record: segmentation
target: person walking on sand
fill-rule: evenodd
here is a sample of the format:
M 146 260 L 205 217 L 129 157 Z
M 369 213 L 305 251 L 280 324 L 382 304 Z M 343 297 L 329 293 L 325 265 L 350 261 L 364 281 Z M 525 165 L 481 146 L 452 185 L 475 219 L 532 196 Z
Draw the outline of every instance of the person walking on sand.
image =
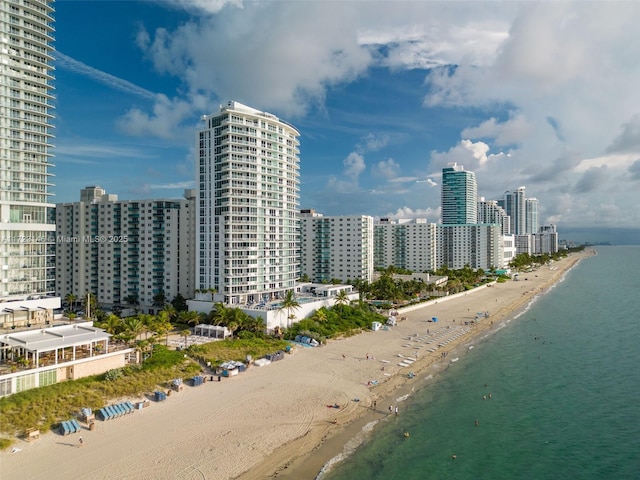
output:
M 83 446 L 84 442 L 82 437 L 79 437 L 78 441 L 79 443 L 78 448 L 81 448 Z

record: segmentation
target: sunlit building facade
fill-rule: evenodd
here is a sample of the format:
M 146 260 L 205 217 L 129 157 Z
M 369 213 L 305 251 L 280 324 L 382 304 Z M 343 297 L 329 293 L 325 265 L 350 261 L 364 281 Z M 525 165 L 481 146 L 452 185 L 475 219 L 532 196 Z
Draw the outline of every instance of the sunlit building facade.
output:
M 373 259 L 373 217 L 365 215 L 339 216 L 323 216 L 310 209 L 301 211 L 300 218 L 301 246 L 301 273 L 308 277 L 310 281 L 318 283 L 327 282 L 337 279 L 347 283 L 351 280 L 360 279 L 369 282 L 373 281 L 374 264 Z
M 197 184 L 198 188 L 196 246 L 197 268 L 197 288 L 201 290 L 214 290 L 216 299 L 227 304 L 243 304 L 267 301 L 283 297 L 286 291 L 294 289 L 299 276 L 300 266 L 300 247 L 298 218 L 300 174 L 299 169 L 299 133 L 296 128 L 272 114 L 263 112 L 234 101 L 221 106 L 219 113 L 202 116 L 203 125 L 197 132 Z
M 51 202 L 52 175 L 54 103 L 53 9 L 51 1 L 30 0 L 26 1 L 2 1 L 0 15 L 0 93 L 1 97 L 0 108 L 0 255 L 2 267 L 0 271 L 0 323 L 17 326 L 50 321 L 52 308 L 59 306 L 59 299 L 55 299 L 55 226 L 53 212 L 54 206 Z

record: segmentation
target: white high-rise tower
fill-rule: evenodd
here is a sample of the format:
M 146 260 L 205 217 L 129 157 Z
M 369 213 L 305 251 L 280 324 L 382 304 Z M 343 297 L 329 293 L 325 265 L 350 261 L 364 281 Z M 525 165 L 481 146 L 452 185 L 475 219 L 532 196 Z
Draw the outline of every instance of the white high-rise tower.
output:
M 2 1 L 0 17 L 1 43 L 0 62 L 0 203 L 0 301 L 4 302 L 0 311 L 0 321 L 15 326 L 37 323 L 47 317 L 54 302 L 43 297 L 53 297 L 55 290 L 55 234 L 54 205 L 50 203 L 52 182 L 53 114 L 53 60 L 53 2 L 48 0 L 30 0 L 26 1 Z
M 196 249 L 197 289 L 215 289 L 216 299 L 228 304 L 243 304 L 264 301 L 282 297 L 286 291 L 294 289 L 300 270 L 300 238 L 298 218 L 299 204 L 299 132 L 294 127 L 271 114 L 232 101 L 220 107 L 220 113 L 203 116 L 204 126 L 197 133 L 198 170 L 196 179 L 198 187 Z

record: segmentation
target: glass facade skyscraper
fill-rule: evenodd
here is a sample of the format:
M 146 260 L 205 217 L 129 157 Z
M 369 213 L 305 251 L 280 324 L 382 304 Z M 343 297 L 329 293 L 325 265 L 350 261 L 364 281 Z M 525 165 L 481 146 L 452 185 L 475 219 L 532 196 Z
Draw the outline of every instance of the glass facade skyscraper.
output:
M 462 165 L 453 164 L 455 165 L 443 168 L 442 173 L 441 207 L 442 209 L 442 224 L 448 225 L 459 224 L 477 224 L 477 184 L 474 172 L 465 171 Z

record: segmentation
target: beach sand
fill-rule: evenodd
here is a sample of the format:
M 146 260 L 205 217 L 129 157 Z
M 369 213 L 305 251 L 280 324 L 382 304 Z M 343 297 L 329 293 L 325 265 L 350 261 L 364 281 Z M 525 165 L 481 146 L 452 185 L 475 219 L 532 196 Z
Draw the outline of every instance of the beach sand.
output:
M 406 377 L 410 371 L 423 376 L 440 372 L 455 358 L 463 356 L 476 338 L 486 335 L 527 305 L 533 296 L 549 289 L 575 262 L 595 252 L 586 250 L 533 272 L 520 275 L 520 280 L 486 286 L 400 313 L 405 319 L 392 328 L 331 341 L 321 348 L 296 348 L 281 361 L 262 367 L 254 366 L 239 375 L 175 392 L 163 402 L 151 402 L 149 407 L 107 422 L 97 421 L 95 429 L 67 436 L 49 433 L 30 443 L 19 440 L 14 446 L 18 451 L 0 452 L 0 477 L 4 480 L 21 479 L 232 479 L 249 480 L 270 478 L 287 479 L 313 479 L 327 461 L 341 452 L 345 444 L 367 424 L 388 415 L 388 405 L 398 405 L 397 399 L 414 388 L 415 381 Z M 490 316 L 475 325 L 476 312 L 489 312 Z M 81 449 L 77 444 L 80 434 L 85 442 Z M 439 318 L 437 323 L 427 322 L 433 317 Z M 443 345 L 430 352 L 438 343 Z

